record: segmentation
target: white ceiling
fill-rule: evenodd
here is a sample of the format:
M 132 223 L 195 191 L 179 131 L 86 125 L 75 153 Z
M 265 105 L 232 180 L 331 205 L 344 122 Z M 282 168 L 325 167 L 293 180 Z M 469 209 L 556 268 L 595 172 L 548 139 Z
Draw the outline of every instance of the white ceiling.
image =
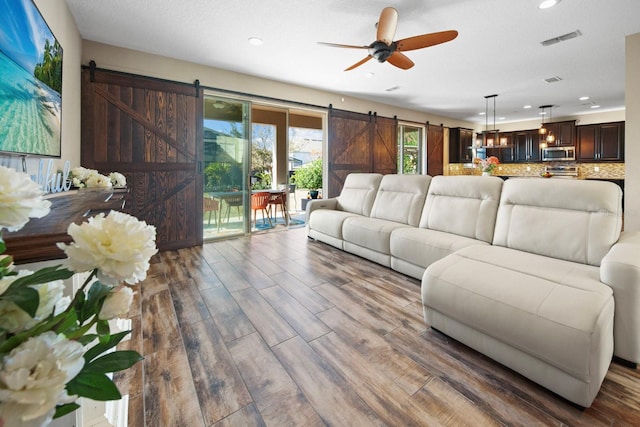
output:
M 624 109 L 625 63 L 625 36 L 640 32 L 640 0 L 563 0 L 552 9 L 540 10 L 536 0 L 170 0 L 66 0 L 84 39 L 147 52 L 243 73 L 468 121 L 484 123 L 485 95 L 496 94 L 496 121 L 539 120 L 540 105 L 554 104 L 553 118 Z M 417 64 L 407 71 L 373 60 L 352 71 L 342 71 L 367 55 L 367 50 L 335 48 L 319 45 L 318 41 L 366 46 L 375 40 L 375 24 L 385 6 L 394 6 L 400 15 L 395 40 L 425 33 L 454 29 L 460 33 L 456 40 L 405 54 Z M 582 36 L 546 48 L 539 42 L 580 29 Z M 261 37 L 265 43 L 261 46 L 251 46 L 248 37 Z M 543 79 L 560 76 L 560 82 L 546 83 Z M 489 105 L 489 124 L 493 119 L 493 108 Z M 590 96 L 589 101 L 579 101 L 580 96 Z M 590 109 L 591 103 L 600 105 L 600 109 Z

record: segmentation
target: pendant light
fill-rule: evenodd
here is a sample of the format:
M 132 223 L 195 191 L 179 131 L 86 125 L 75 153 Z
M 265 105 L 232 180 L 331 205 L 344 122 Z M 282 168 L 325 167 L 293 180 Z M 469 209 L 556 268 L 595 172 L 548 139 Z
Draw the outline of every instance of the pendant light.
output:
M 546 114 L 545 110 L 548 108 L 550 117 L 549 122 L 550 123 L 552 119 L 552 109 L 553 105 L 544 105 L 539 107 L 542 111 L 541 113 L 542 117 L 542 121 L 541 126 L 539 129 L 540 141 L 540 148 L 546 148 L 549 144 L 553 144 L 555 141 L 555 137 L 551 131 L 546 127 L 544 122 L 544 118 Z
M 497 94 L 485 96 L 485 130 L 482 135 L 482 145 L 486 147 L 493 147 L 498 140 L 498 131 L 495 127 L 496 111 L 496 100 Z M 488 109 L 489 99 L 493 99 L 493 129 L 491 130 L 488 129 Z

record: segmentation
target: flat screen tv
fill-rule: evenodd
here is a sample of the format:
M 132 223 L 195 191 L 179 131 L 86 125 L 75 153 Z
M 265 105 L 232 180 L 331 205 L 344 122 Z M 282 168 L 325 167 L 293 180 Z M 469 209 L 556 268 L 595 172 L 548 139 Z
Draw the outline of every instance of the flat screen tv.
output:
M 61 157 L 62 73 L 62 64 L 63 50 L 32 0 L 0 0 L 0 154 L 14 153 L 24 155 Z

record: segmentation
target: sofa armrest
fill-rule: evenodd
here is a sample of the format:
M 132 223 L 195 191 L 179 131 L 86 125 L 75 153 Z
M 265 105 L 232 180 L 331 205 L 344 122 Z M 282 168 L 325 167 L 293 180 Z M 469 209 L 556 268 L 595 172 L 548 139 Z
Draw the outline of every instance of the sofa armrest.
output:
M 327 209 L 334 210 L 337 208 L 338 198 L 331 198 L 329 199 L 314 199 L 309 201 L 306 206 L 305 222 L 308 226 L 309 223 L 310 215 L 314 210 L 319 209 Z
M 600 272 L 600 280 L 612 288 L 615 302 L 614 329 L 614 340 L 615 346 L 614 355 L 627 361 L 640 364 L 640 232 L 622 232 L 618 241 L 605 256 L 601 261 Z

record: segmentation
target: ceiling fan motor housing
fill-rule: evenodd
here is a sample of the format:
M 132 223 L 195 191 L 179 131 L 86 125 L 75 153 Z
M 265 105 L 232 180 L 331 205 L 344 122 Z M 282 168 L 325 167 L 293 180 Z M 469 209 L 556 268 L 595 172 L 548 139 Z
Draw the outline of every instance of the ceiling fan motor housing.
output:
M 376 41 L 370 45 L 368 50 L 370 55 L 381 63 L 386 61 L 394 52 L 396 43 L 395 42 L 390 46 L 382 41 Z

